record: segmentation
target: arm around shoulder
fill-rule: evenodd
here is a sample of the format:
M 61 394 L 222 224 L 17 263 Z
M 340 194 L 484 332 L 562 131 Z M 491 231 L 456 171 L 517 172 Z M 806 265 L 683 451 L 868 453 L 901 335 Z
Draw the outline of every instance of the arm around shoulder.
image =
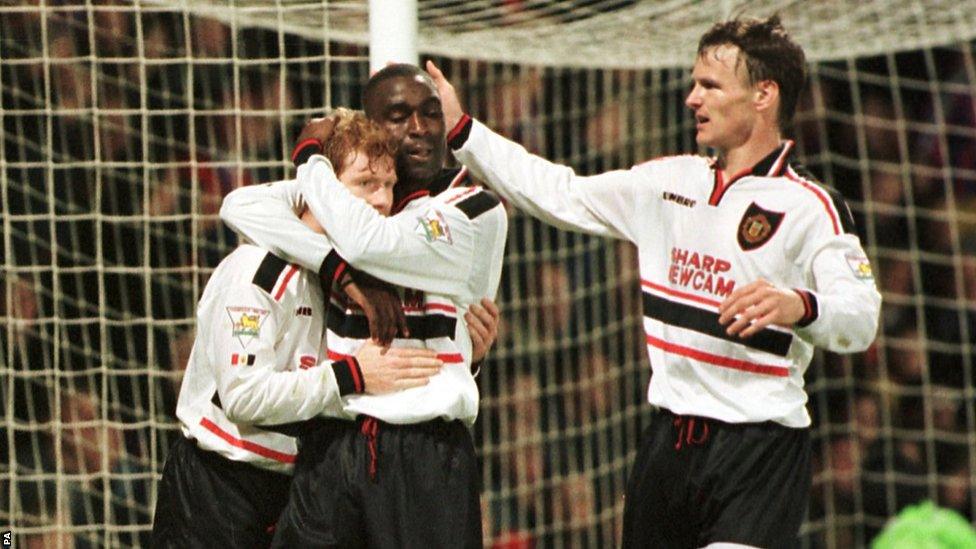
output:
M 318 271 L 333 248 L 326 237 L 315 233 L 299 219 L 298 214 L 303 201 L 298 181 L 287 180 L 274 183 L 241 187 L 228 194 L 224 199 L 219 213 L 222 221 L 238 234 L 280 257 L 314 271 Z
M 326 232 L 337 253 L 352 266 L 380 279 L 393 284 L 453 296 L 464 295 L 469 277 L 471 258 L 475 252 L 477 232 L 472 219 L 457 208 L 465 197 L 458 197 L 458 204 L 450 203 L 449 190 L 429 200 L 426 205 L 403 211 L 389 217 L 383 216 L 361 199 L 357 198 L 337 180 L 327 159 L 321 156 L 314 156 L 298 170 L 298 178 L 311 210 Z

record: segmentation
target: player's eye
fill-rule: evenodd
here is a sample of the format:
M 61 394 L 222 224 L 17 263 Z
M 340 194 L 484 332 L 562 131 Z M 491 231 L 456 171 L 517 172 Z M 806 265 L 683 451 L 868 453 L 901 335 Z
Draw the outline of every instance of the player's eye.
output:
M 387 117 L 389 121 L 396 123 L 400 123 L 404 121 L 409 117 L 409 113 L 405 111 L 401 110 L 396 110 L 388 113 Z

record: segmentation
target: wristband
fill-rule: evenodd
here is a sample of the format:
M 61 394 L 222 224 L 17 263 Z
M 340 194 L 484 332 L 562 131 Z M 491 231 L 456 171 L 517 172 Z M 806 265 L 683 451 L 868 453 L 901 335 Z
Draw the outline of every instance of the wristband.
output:
M 793 289 L 793 291 L 799 295 L 803 303 L 804 309 L 804 315 L 794 324 L 798 327 L 802 328 L 808 326 L 819 317 L 819 306 L 815 295 L 807 290 Z
M 333 250 L 325 258 L 319 269 L 319 275 L 321 279 L 327 283 L 330 288 L 332 284 L 339 281 L 347 266 L 346 261 Z
M 340 360 L 333 362 L 332 366 L 337 382 L 341 396 L 363 393 L 365 389 L 362 371 L 358 360 L 353 356 L 347 356 Z
M 463 114 L 461 118 L 452 130 L 447 135 L 447 143 L 452 150 L 456 150 L 461 148 L 467 140 L 473 124 L 472 119 L 469 115 Z

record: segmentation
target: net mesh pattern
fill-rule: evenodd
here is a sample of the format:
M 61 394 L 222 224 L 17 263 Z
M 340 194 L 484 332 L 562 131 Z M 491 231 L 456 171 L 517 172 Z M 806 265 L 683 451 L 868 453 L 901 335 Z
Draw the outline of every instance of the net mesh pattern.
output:
M 235 187 L 291 177 L 288 151 L 303 122 L 333 106 L 356 106 L 367 74 L 364 2 L 241 2 L 47 3 L 0 7 L 0 213 L 3 230 L 0 251 L 0 392 L 4 429 L 0 439 L 0 525 L 12 528 L 17 542 L 53 546 L 147 546 L 159 475 L 169 447 L 180 433 L 174 415 L 176 396 L 194 333 L 194 306 L 211 271 L 237 241 L 216 216 L 222 197 Z M 806 375 L 815 444 L 810 512 L 801 532 L 803 547 L 863 546 L 900 508 L 926 498 L 959 511 L 971 521 L 976 517 L 976 419 L 973 377 L 976 310 L 976 76 L 970 2 L 724 2 L 528 1 L 420 2 L 421 46 L 457 84 L 472 114 L 533 151 L 587 173 L 627 167 L 660 155 L 695 151 L 693 121 L 684 105 L 695 38 L 715 17 L 741 12 L 759 16 L 779 9 L 813 60 L 792 133 L 801 159 L 819 179 L 844 193 L 886 300 L 879 338 L 867 353 L 849 356 L 818 354 Z M 482 462 L 487 546 L 607 547 L 618 537 L 626 476 L 650 411 L 644 395 L 652 369 L 644 349 L 636 252 L 630 244 L 562 232 L 513 210 L 499 302 L 503 312 L 499 340 L 479 378 L 483 404 L 474 432 Z

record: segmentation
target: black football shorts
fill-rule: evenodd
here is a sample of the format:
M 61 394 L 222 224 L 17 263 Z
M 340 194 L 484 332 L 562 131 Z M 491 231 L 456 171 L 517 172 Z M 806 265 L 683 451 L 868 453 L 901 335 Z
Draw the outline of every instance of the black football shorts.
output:
M 158 548 L 208 548 L 213 547 L 266 548 L 270 545 L 277 519 L 286 502 L 291 478 L 287 475 L 260 469 L 246 463 L 233 461 L 213 452 L 200 449 L 192 440 L 180 436 L 167 457 L 160 483 L 153 524 L 152 546 Z
M 362 416 L 358 421 L 330 420 L 313 432 L 299 438 L 300 447 L 290 499 L 280 518 L 273 547 L 412 548 L 482 548 L 479 471 L 471 434 L 461 421 L 435 420 L 413 425 L 393 425 Z
M 623 548 L 663 547 L 674 548 L 699 548 L 718 541 L 766 548 L 796 547 L 798 532 L 806 512 L 811 479 L 809 430 L 789 428 L 772 422 L 735 424 L 694 416 L 678 416 L 662 408 L 656 412 L 644 434 L 626 491 L 623 533 Z

